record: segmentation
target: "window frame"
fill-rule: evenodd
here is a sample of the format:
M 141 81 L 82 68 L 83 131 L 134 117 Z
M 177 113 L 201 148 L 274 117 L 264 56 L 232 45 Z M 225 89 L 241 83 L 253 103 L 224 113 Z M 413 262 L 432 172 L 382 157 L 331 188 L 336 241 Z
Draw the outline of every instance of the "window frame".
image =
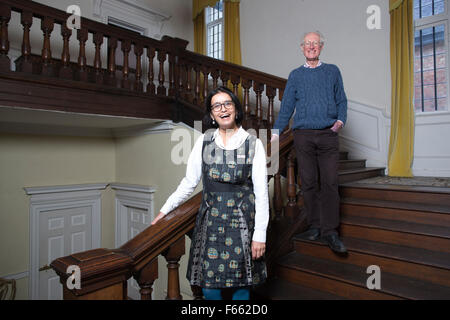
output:
M 215 58 L 215 59 L 224 60 L 225 44 L 225 34 L 224 36 L 225 30 L 225 23 L 224 19 L 225 15 L 225 7 L 222 1 L 223 0 L 219 0 L 216 4 L 217 6 L 217 3 L 222 2 L 222 17 L 216 20 L 210 22 L 208 18 L 209 14 L 210 16 L 210 11 L 214 9 L 214 7 L 207 7 L 205 11 L 205 25 L 206 33 L 205 31 L 206 41 L 206 55 L 212 58 L 214 58 L 214 56 L 209 55 L 210 41 L 210 35 L 211 29 L 212 29 L 216 26 L 221 25 L 221 35 L 220 40 L 221 46 L 221 50 L 219 50 L 219 58 Z
M 429 16 L 422 18 L 417 19 L 413 19 L 414 25 L 413 24 L 414 31 L 413 29 L 414 46 L 415 48 L 415 32 L 425 29 L 439 26 L 444 24 L 444 45 L 446 49 L 445 57 L 446 59 L 446 65 L 447 97 L 447 104 L 445 110 L 421 111 L 416 111 L 415 106 L 415 91 L 414 80 L 413 83 L 413 88 L 414 92 L 413 97 L 413 104 L 414 112 L 416 116 L 421 115 L 432 115 L 440 113 L 450 113 L 450 107 L 449 109 L 450 101 L 450 72 L 449 57 L 450 45 L 449 39 L 450 35 L 449 30 L 449 0 L 444 0 L 444 12 L 434 15 Z M 414 74 L 416 69 L 413 69 Z M 414 56 L 413 65 L 415 58 Z

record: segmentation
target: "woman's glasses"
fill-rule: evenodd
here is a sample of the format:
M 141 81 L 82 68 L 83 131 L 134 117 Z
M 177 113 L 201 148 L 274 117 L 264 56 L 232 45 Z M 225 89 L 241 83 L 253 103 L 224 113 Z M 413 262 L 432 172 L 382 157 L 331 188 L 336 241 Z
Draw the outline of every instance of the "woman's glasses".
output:
M 227 111 L 228 110 L 234 106 L 234 102 L 232 101 L 225 101 L 221 103 L 219 102 L 212 105 L 211 108 L 214 112 L 219 112 L 222 108 L 223 105 Z

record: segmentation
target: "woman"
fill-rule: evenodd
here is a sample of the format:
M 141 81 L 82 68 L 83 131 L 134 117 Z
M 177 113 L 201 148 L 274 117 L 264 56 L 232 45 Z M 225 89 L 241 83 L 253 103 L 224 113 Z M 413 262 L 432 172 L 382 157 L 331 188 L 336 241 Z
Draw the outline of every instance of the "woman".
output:
M 186 174 L 175 192 L 169 197 L 152 224 L 156 222 L 178 206 L 190 196 L 202 177 L 203 179 L 202 203 L 197 217 L 191 245 L 187 277 L 191 285 L 201 286 L 206 299 L 218 300 L 222 298 L 222 289 L 231 288 L 233 300 L 248 300 L 250 295 L 249 287 L 263 282 L 266 278 L 266 267 L 262 258 L 265 252 L 266 232 L 269 216 L 266 158 L 264 148 L 260 140 L 250 135 L 240 126 L 243 119 L 243 112 L 239 100 L 228 88 L 220 87 L 210 92 L 206 100 L 206 110 L 204 123 L 216 129 L 207 131 L 196 142 L 188 160 Z

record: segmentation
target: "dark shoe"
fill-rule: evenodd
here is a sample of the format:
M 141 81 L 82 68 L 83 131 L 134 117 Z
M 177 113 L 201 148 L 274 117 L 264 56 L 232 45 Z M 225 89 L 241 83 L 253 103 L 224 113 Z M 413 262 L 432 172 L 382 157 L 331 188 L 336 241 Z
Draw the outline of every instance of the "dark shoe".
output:
M 332 234 L 323 237 L 324 240 L 328 245 L 331 249 L 333 251 L 337 253 L 346 253 L 347 251 L 347 249 L 339 238 L 337 234 Z
M 301 237 L 308 240 L 314 241 L 319 239 L 320 237 L 320 229 L 316 228 L 312 228 L 300 234 Z

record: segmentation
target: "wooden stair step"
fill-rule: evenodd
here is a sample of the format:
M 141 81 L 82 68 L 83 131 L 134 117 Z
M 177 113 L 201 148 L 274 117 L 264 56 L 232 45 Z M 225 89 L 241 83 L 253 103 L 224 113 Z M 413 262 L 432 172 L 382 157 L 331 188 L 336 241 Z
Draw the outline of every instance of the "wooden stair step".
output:
M 435 237 L 447 239 L 450 239 L 450 228 L 443 226 L 430 225 L 426 224 L 421 224 L 404 221 L 385 219 L 374 218 L 357 216 L 353 215 L 348 215 L 346 214 L 341 216 L 341 223 L 345 224 L 349 224 L 356 225 L 373 228 L 377 228 L 387 230 L 399 232 Z M 450 247 L 450 241 L 449 244 Z
M 361 168 L 365 168 L 366 160 L 361 160 L 355 159 L 353 160 L 340 160 L 339 163 L 339 170 L 345 170 Z
M 450 189 L 448 188 L 413 186 L 387 185 L 359 184 L 354 182 L 352 183 L 347 183 L 340 185 L 340 193 L 341 197 L 350 198 L 360 198 L 376 200 L 405 202 L 421 204 L 422 205 L 427 204 L 431 204 L 450 207 Z
M 394 299 L 398 298 L 403 299 L 418 299 L 422 300 L 433 299 L 448 299 L 450 296 L 450 287 L 443 286 L 412 278 L 381 271 L 381 290 L 369 290 L 366 286 L 366 282 L 371 274 L 366 273 L 367 268 L 345 263 L 328 260 L 300 254 L 294 251 L 279 260 L 279 274 L 289 280 L 318 289 L 322 287 L 332 289 L 331 293 L 336 293 L 350 299 Z M 334 281 L 334 287 L 330 285 L 330 281 Z M 308 275 L 312 275 L 314 279 L 309 279 Z M 301 283 L 304 278 L 305 283 Z
M 450 207 L 439 205 L 428 205 L 414 204 L 405 202 L 389 201 L 376 200 L 353 198 L 342 198 L 340 204 L 340 210 L 341 214 L 345 214 L 376 218 L 395 220 L 443 226 L 450 227 Z
M 328 300 L 342 300 L 343 298 L 325 291 L 314 289 L 296 284 L 280 278 L 274 278 L 269 280 L 264 284 L 253 291 L 253 295 L 256 300 Z
M 375 167 L 368 167 L 364 168 L 353 169 L 343 170 L 339 170 L 338 173 L 339 180 L 339 184 L 342 184 L 347 183 L 352 181 L 364 179 L 377 176 L 383 176 L 384 174 L 385 168 Z
M 340 228 L 340 235 L 343 237 L 349 237 L 381 242 L 418 248 L 420 248 L 432 251 L 438 249 L 442 252 L 450 253 L 449 239 L 440 237 L 428 236 L 395 230 L 374 225 L 365 225 L 361 223 L 341 221 Z
M 410 277 L 417 278 L 446 286 L 450 286 L 450 254 L 417 248 L 383 243 L 369 240 L 346 237 L 341 238 L 348 251 L 348 255 L 344 256 L 334 254 L 324 241 L 311 241 L 304 238 L 300 235 L 297 235 L 293 238 L 296 251 L 302 254 L 310 255 L 315 257 L 348 263 L 364 267 L 371 265 L 376 265 L 380 266 L 381 270 Z

